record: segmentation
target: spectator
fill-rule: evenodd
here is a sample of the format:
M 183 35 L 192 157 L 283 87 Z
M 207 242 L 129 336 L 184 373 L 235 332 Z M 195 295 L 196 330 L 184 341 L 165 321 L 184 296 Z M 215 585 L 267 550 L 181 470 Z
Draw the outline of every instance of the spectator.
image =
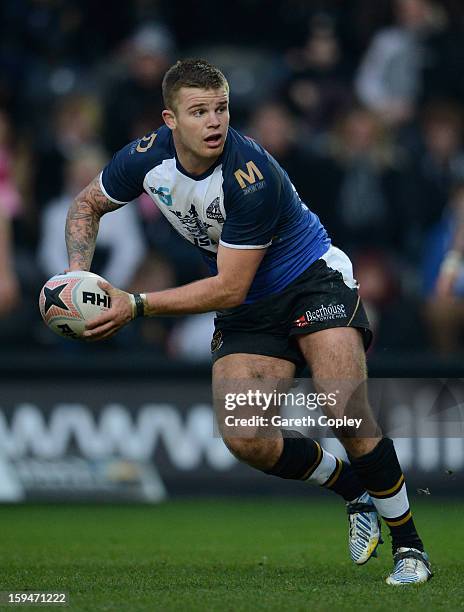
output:
M 461 107 L 449 101 L 435 101 L 428 104 L 421 112 L 421 121 L 416 144 L 411 146 L 411 162 L 409 170 L 408 187 L 410 191 L 408 205 L 405 209 L 407 231 L 406 242 L 408 259 L 420 269 L 424 241 L 430 229 L 440 221 L 449 197 L 451 186 L 464 177 L 464 151 L 462 137 L 464 124 Z
M 0 319 L 10 313 L 19 300 L 20 292 L 19 284 L 14 265 L 13 249 L 11 224 L 10 220 L 1 209 L 0 204 Z
M 429 0 L 394 0 L 396 22 L 393 26 L 382 29 L 375 34 L 359 68 L 355 84 L 357 93 L 362 103 L 382 116 L 383 120 L 392 125 L 400 124 L 412 120 L 422 89 L 422 81 L 423 71 L 426 64 L 426 51 L 428 38 L 446 27 L 446 15 L 443 10 Z
M 359 107 L 352 110 L 342 117 L 330 135 L 325 154 L 312 170 L 311 195 L 310 201 L 317 203 L 319 216 L 331 229 L 334 244 L 338 245 L 354 257 L 365 249 L 396 251 L 402 244 L 401 225 L 397 222 L 404 210 L 402 201 L 405 179 L 401 156 L 390 141 L 385 127 L 379 119 L 368 110 Z
M 140 263 L 132 280 L 129 291 L 133 292 L 148 291 L 160 291 L 177 285 L 175 268 L 165 256 L 151 248 Z M 127 335 L 130 340 L 140 342 L 161 353 L 166 354 L 169 335 L 173 327 L 184 319 L 169 317 L 158 317 L 150 320 L 143 318 L 137 319 L 132 326 L 128 328 Z
M 320 13 L 311 18 L 309 31 L 304 45 L 300 48 L 290 50 L 287 54 L 287 63 L 292 75 L 285 84 L 283 94 L 285 99 L 292 109 L 302 117 L 311 130 L 317 132 L 324 131 L 329 128 L 335 116 L 344 110 L 354 101 L 350 84 L 350 79 L 352 68 L 345 58 L 333 21 L 328 14 Z
M 271 0 L 264 19 L 261 3 L 242 1 L 226 9 L 227 16 L 242 14 L 254 28 L 231 31 L 226 19 L 213 30 L 192 21 L 198 3 L 187 11 L 178 3 L 130 1 L 111 13 L 109 0 L 60 3 L 38 0 L 3 0 L 0 10 L 0 110 L 0 145 L 0 291 L 1 341 L 29 342 L 40 332 L 31 327 L 41 277 L 62 270 L 66 263 L 58 256 L 45 271 L 37 272 L 36 247 L 40 226 L 52 233 L 54 214 L 61 215 L 78 186 L 70 186 L 71 167 L 84 166 L 81 152 L 74 161 L 75 151 L 101 148 L 103 141 L 111 154 L 126 143 L 160 125 L 162 105 L 160 81 L 165 68 L 174 58 L 173 28 L 182 47 L 180 55 L 205 55 L 225 68 L 236 95 L 230 100 L 235 121 L 264 144 L 289 172 L 303 201 L 330 227 L 334 242 L 349 251 L 355 262 L 364 299 L 379 322 L 376 346 L 410 347 L 418 335 L 417 300 L 427 300 L 428 314 L 439 297 L 445 298 L 443 287 L 421 293 L 423 248 L 432 234 L 455 220 L 448 202 L 451 185 L 464 179 L 463 114 L 464 80 L 456 77 L 464 60 L 464 8 L 459 0 L 379 0 L 303 2 L 299 0 Z M 147 244 L 150 252 L 137 269 L 145 279 L 153 275 L 173 285 L 185 284 L 201 276 L 205 264 L 188 243 L 177 235 L 146 194 L 119 214 L 137 214 L 143 236 L 138 244 Z M 189 321 L 183 322 L 167 343 L 174 321 L 150 322 L 139 331 L 149 344 L 163 351 L 168 343 L 174 354 L 190 352 L 191 339 L 181 349 L 175 337 L 190 338 Z M 94 265 L 105 275 L 105 264 L 115 255 L 111 249 L 99 244 Z M 40 241 L 47 254 L 56 237 Z M 161 262 L 153 253 L 167 252 L 170 260 Z M 353 109 L 356 98 L 365 106 Z
M 101 121 L 99 104 L 97 99 L 92 96 L 74 93 L 59 100 L 50 119 L 51 128 L 47 135 L 38 146 L 36 154 L 35 173 L 35 183 L 34 188 L 38 206 L 42 208 L 63 191 L 65 179 L 65 168 L 76 150 L 82 147 L 98 146 Z
M 3 213 L 3 217 L 12 218 L 19 216 L 22 208 L 22 199 L 18 189 L 15 183 L 14 173 L 15 157 L 12 145 L 12 128 L 7 114 L 0 109 L 0 209 Z
M 13 220 L 19 216 L 22 211 L 22 201 L 21 196 L 16 186 L 13 174 L 14 170 L 14 156 L 10 145 L 11 139 L 11 132 L 8 117 L 4 112 L 0 111 L 0 317 L 7 315 L 18 301 L 20 290 L 15 266 L 14 251 Z
M 164 107 L 161 92 L 161 83 L 164 73 L 170 65 L 174 44 L 171 34 L 164 27 L 152 25 L 145 25 L 138 30 L 129 41 L 126 49 L 127 65 L 122 75 L 117 77 L 109 84 L 105 95 L 104 114 L 104 142 L 107 149 L 113 153 L 129 142 L 142 134 L 147 133 L 160 125 L 161 121 L 161 113 Z
M 309 154 L 301 144 L 301 134 L 297 120 L 283 105 L 276 102 L 269 102 L 258 107 L 251 119 L 249 126 L 249 133 L 270 153 L 275 157 L 291 177 L 302 200 L 309 205 L 310 190 L 308 188 L 308 174 L 311 163 L 311 158 Z
M 186 317 L 176 323 L 169 339 L 168 348 L 171 357 L 197 363 L 202 361 L 205 362 L 210 362 L 211 356 L 211 341 L 214 331 L 214 313 L 209 312 L 198 315 Z
M 66 269 L 68 264 L 64 233 L 66 217 L 70 202 L 98 173 L 106 162 L 100 150 L 83 149 L 67 165 L 65 171 L 65 187 L 61 196 L 51 201 L 44 211 L 42 218 L 42 229 L 38 252 L 39 261 L 46 276 L 49 277 Z M 110 282 L 123 288 L 128 288 L 145 252 L 145 244 L 143 235 L 140 229 L 136 208 L 128 203 L 115 216 L 102 216 L 95 253 L 92 266 L 92 271 L 101 275 Z M 124 243 L 125 247 L 121 250 L 120 245 Z
M 374 351 L 380 336 L 386 337 L 385 329 L 388 325 L 388 336 L 390 340 L 395 332 L 395 324 L 391 325 L 389 323 L 391 309 L 395 307 L 400 297 L 399 292 L 399 275 L 395 260 L 381 251 L 372 249 L 361 252 L 355 259 L 353 265 L 359 285 L 359 293 L 362 299 L 374 333 Z
M 452 195 L 441 220 L 433 228 L 428 237 L 423 267 L 423 282 L 426 299 L 425 308 L 425 316 L 433 349 L 443 355 L 449 355 L 463 349 L 464 343 L 464 265 L 463 261 L 464 245 L 464 182 L 460 182 L 452 191 Z
M 426 227 L 438 222 L 447 202 L 451 186 L 459 179 L 464 179 L 463 118 L 461 108 L 455 104 L 448 102 L 435 102 L 426 107 L 422 115 L 422 132 L 424 148 L 422 154 L 419 158 L 419 167 L 418 167 L 420 190 L 417 200 L 421 203 L 420 215 Z

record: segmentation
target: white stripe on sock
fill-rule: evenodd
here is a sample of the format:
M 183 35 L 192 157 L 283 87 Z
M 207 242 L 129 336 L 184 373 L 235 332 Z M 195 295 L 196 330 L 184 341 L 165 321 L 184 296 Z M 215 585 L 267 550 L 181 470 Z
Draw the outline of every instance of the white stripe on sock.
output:
M 376 498 L 371 495 L 374 504 L 380 515 L 388 519 L 392 519 L 401 516 L 409 510 L 409 504 L 406 487 L 404 482 L 398 493 L 392 497 L 384 499 Z
M 316 483 L 322 485 L 328 480 L 334 471 L 336 467 L 336 458 L 330 453 L 326 451 L 321 447 L 322 453 L 322 457 L 321 461 L 319 465 L 310 476 L 306 481 L 313 484 Z

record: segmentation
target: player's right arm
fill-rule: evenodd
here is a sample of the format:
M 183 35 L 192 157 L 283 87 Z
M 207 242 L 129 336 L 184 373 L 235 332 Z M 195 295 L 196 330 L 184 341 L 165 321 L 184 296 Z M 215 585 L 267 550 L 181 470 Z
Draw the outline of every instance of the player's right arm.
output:
M 110 162 L 96 178 L 79 194 L 71 205 L 67 217 L 65 235 L 68 253 L 70 270 L 89 270 L 93 257 L 100 219 L 105 213 L 116 210 L 125 204 L 137 198 L 143 191 L 143 178 L 146 172 L 146 154 L 155 142 L 156 131 L 149 136 L 141 138 L 127 145 L 115 154 Z
M 106 213 L 120 208 L 123 204 L 117 204 L 108 199 L 101 189 L 99 175 L 75 198 L 68 211 L 65 230 L 65 236 L 69 261 L 69 270 L 85 270 L 89 272 L 93 256 L 101 217 Z

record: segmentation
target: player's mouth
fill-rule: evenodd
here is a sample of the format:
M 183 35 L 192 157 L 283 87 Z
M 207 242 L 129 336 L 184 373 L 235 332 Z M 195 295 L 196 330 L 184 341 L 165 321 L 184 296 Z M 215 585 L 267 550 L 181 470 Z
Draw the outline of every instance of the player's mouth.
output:
M 212 148 L 213 149 L 218 148 L 221 146 L 223 138 L 221 133 L 214 133 L 205 138 L 204 140 L 208 148 Z

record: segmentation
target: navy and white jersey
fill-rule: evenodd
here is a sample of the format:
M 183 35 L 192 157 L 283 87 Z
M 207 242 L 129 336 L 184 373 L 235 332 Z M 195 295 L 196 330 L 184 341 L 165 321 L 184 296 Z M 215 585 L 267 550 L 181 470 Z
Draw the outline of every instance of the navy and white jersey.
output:
M 136 198 L 145 191 L 180 235 L 201 250 L 208 261 L 212 275 L 217 272 L 216 259 L 218 245 L 239 249 L 268 249 L 258 269 L 247 296 L 246 303 L 251 303 L 265 296 L 279 292 L 328 250 L 330 241 L 324 228 L 318 218 L 300 199 L 287 174 L 271 156 L 254 141 L 229 128 L 223 153 L 209 170 L 201 175 L 191 175 L 181 165 L 177 158 L 171 130 L 165 126 L 150 134 L 129 144 L 115 154 L 100 176 L 101 189 L 108 199 L 121 205 Z

